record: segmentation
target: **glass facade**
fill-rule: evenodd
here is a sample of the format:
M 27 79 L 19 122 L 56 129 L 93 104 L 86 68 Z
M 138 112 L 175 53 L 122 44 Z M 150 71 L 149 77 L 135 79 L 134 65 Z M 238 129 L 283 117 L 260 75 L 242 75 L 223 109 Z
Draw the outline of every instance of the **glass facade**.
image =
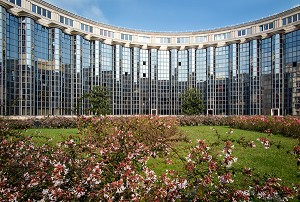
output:
M 250 38 L 242 42 L 234 41 L 220 45 L 210 44 L 203 46 L 171 46 L 165 49 L 153 46 L 132 45 L 123 43 L 108 43 L 98 38 L 88 38 L 77 33 L 69 34 L 58 28 L 43 26 L 30 17 L 18 17 L 6 11 L 4 7 L 0 6 L 0 115 L 40 116 L 55 115 L 67 115 L 90 114 L 88 100 L 81 97 L 94 86 L 105 86 L 110 94 L 110 104 L 111 114 L 120 115 L 154 114 L 165 115 L 176 115 L 181 114 L 181 94 L 189 88 L 197 88 L 201 94 L 205 107 L 204 114 L 213 115 L 300 115 L 300 30 L 295 29 L 288 33 L 278 32 L 262 37 Z M 220 40 L 227 39 L 233 32 L 226 32 L 219 34 L 213 34 L 209 36 L 196 36 L 193 41 L 200 43 L 210 40 Z M 174 38 L 174 44 L 185 44 L 190 42 L 188 37 L 157 37 L 154 43 L 170 44 Z M 253 34 L 248 28 L 235 31 L 238 37 Z M 60 22 L 73 27 L 73 20 L 60 15 Z M 274 22 L 257 26 L 263 31 L 273 29 Z M 100 29 L 99 34 L 107 37 L 114 38 L 114 32 Z M 93 32 L 93 27 L 80 22 L 79 27 L 86 32 Z M 146 36 L 140 36 L 136 39 L 143 43 L 147 43 L 153 39 Z M 121 34 L 120 39 L 130 41 L 134 39 L 133 35 Z

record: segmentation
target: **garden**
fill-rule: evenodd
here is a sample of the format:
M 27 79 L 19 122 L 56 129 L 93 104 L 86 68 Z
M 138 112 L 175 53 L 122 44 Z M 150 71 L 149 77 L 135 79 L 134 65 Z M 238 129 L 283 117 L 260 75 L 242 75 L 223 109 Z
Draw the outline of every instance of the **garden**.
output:
M 82 117 L 73 118 L 55 117 L 39 119 L 37 128 L 37 120 L 33 119 L 21 120 L 0 119 L 0 126 L 1 136 L 0 143 L 0 201 L 7 201 L 119 201 L 299 201 L 300 181 L 300 119 L 295 117 L 238 116 L 234 117 L 200 116 L 187 116 L 169 117 L 147 116 L 117 117 L 108 116 L 98 117 Z

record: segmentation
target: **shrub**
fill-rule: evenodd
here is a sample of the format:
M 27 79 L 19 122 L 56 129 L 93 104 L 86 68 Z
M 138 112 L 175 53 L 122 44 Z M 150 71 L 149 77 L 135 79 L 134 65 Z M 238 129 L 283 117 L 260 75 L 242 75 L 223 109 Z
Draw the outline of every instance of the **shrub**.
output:
M 161 146 L 172 142 L 181 140 L 185 140 L 186 138 L 183 134 L 179 132 L 178 127 L 178 123 L 176 118 L 161 118 L 157 116 L 145 116 L 123 117 L 112 117 L 104 116 L 102 117 L 80 117 L 78 121 L 79 133 L 85 136 L 93 136 L 94 140 L 101 143 L 103 138 L 112 133 L 116 129 L 123 131 L 129 131 L 133 134 L 134 138 L 141 142 L 152 149 L 158 151 L 158 150 L 162 151 Z
M 229 119 L 228 117 L 220 116 L 178 116 L 178 120 L 181 126 L 199 126 L 203 125 L 214 126 L 223 126 L 228 125 L 228 121 Z
M 291 117 L 287 116 L 287 117 L 265 116 L 235 116 L 237 117 L 232 117 L 229 122 L 229 125 L 234 128 L 237 128 L 247 130 L 277 134 L 281 134 L 285 136 L 290 137 L 299 138 L 300 136 L 300 119 L 296 117 Z
M 38 120 L 39 126 L 39 127 L 44 128 L 76 128 L 77 126 L 77 117 L 64 117 L 58 116 L 56 117 L 49 117 L 43 118 Z

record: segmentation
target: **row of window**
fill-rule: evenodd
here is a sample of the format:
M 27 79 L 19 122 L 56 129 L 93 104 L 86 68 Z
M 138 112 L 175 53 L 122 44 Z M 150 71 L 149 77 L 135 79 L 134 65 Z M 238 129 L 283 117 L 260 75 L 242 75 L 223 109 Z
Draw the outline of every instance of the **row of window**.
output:
M 102 29 L 100 29 L 100 35 L 107 37 L 114 38 L 114 32 Z
M 48 18 L 51 19 L 51 11 L 50 11 L 46 9 L 41 7 L 34 4 L 32 4 L 32 12 L 33 12 Z
M 285 25 L 295 22 L 300 20 L 300 13 L 296 14 L 293 15 L 282 19 L 282 24 Z
M 121 37 L 119 37 L 123 40 L 132 41 L 132 35 L 126 34 L 121 34 Z
M 264 24 L 259 26 L 259 28 L 261 32 L 264 31 L 269 30 L 274 28 L 274 22 L 269 22 L 271 23 Z
M 139 36 L 138 39 L 139 42 L 146 43 L 150 43 L 150 37 L 143 36 Z
M 62 23 L 73 27 L 73 20 L 63 16 L 60 16 L 60 22 Z
M 81 23 L 81 30 L 88 32 L 94 33 L 93 32 L 93 27 L 83 23 Z
M 230 32 L 226 32 L 226 33 L 215 34 L 214 36 L 214 40 L 217 41 L 218 40 L 222 40 L 230 38 L 231 36 Z
M 243 36 L 247 35 L 252 34 L 252 29 L 251 28 L 247 28 L 247 29 L 240 30 L 237 32 L 239 37 L 242 36 Z
M 16 5 L 21 6 L 21 0 L 6 0 Z

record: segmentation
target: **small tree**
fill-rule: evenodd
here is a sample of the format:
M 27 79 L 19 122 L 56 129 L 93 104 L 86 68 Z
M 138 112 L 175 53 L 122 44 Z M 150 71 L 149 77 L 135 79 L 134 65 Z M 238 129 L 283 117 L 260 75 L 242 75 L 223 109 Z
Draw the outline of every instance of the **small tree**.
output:
M 89 99 L 88 100 L 90 105 L 90 111 L 95 115 L 105 115 L 110 114 L 109 103 L 109 93 L 105 87 L 101 86 L 94 86 L 89 93 L 88 93 L 84 96 Z
M 195 115 L 200 114 L 203 112 L 204 108 L 203 102 L 201 98 L 201 94 L 194 88 L 193 88 L 186 90 L 181 96 L 182 101 L 181 110 L 182 108 L 182 113 L 186 115 Z

